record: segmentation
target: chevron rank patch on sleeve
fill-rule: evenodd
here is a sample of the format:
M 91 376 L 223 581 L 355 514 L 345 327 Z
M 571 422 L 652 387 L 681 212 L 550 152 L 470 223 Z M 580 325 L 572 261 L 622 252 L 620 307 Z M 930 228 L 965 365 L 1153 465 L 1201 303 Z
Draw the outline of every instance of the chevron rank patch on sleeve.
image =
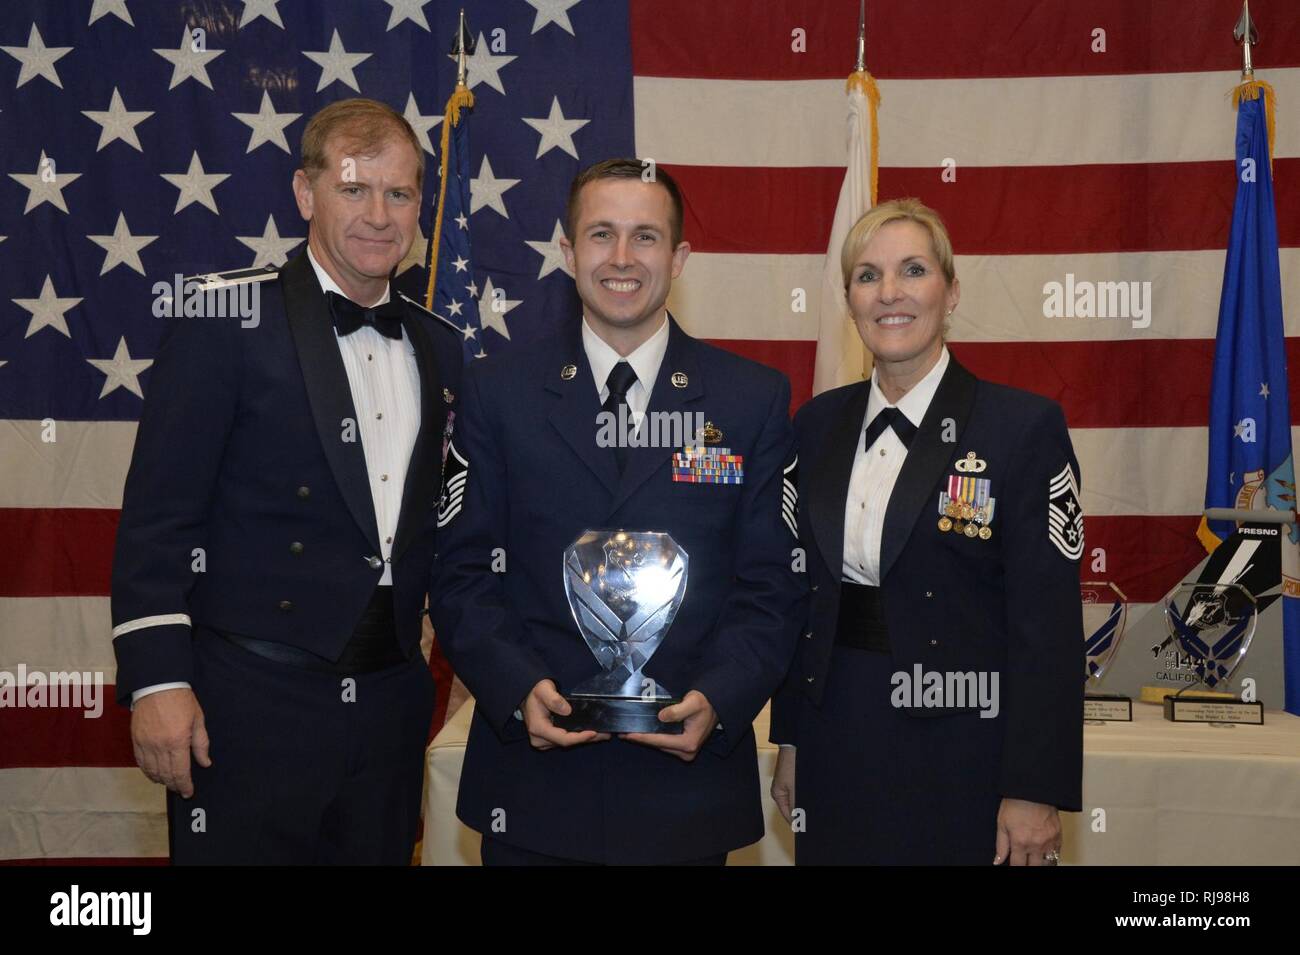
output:
M 1084 550 L 1083 513 L 1078 496 L 1079 492 L 1078 481 L 1068 461 L 1059 472 L 1049 480 L 1048 536 L 1051 542 L 1063 556 L 1072 561 L 1080 560 Z
M 455 438 L 451 436 L 443 466 L 443 488 L 438 507 L 437 527 L 441 528 L 447 525 L 459 514 L 462 509 L 469 468 L 469 463 L 455 445 Z
M 798 503 L 797 470 L 798 460 L 797 455 L 784 469 L 783 474 L 782 497 L 782 518 L 793 535 L 798 537 Z

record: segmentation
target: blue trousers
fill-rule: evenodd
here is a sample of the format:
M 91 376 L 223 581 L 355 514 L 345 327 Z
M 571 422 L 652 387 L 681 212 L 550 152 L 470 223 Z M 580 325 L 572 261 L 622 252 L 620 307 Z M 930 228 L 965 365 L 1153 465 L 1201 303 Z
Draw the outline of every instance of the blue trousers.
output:
M 167 793 L 172 864 L 390 864 L 409 865 L 417 831 L 423 780 L 423 754 L 434 706 L 434 683 L 421 655 L 400 666 L 347 678 L 270 661 L 231 644 L 210 631 L 195 628 L 193 687 L 204 714 L 213 765 L 205 769 L 192 762 L 195 795 L 189 799 Z

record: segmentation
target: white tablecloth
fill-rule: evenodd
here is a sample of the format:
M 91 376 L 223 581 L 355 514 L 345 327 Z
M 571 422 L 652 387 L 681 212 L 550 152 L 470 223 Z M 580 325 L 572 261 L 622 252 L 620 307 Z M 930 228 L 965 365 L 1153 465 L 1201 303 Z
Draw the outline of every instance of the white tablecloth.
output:
M 1085 727 L 1084 812 L 1063 814 L 1065 864 L 1300 864 L 1300 717 L 1268 710 L 1265 725 L 1226 727 L 1166 722 L 1159 708 L 1134 702 L 1134 722 Z M 428 748 L 422 862 L 426 865 L 478 865 L 480 836 L 455 818 L 455 801 L 473 704 L 470 700 L 459 709 Z M 731 865 L 777 865 L 793 863 L 793 837 L 768 795 L 777 749 L 767 742 L 768 716 L 766 709 L 755 722 L 767 833 L 763 841 L 730 854 Z

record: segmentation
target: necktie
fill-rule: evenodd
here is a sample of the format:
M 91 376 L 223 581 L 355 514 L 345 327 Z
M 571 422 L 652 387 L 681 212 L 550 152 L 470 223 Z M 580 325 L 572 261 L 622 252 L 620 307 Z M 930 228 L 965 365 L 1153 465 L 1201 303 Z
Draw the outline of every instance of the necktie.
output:
M 606 384 L 609 394 L 602 406 L 602 410 L 613 414 L 616 422 L 620 423 L 624 420 L 631 420 L 630 409 L 620 416 L 620 408 L 628 408 L 627 393 L 638 380 L 636 373 L 627 361 L 619 361 L 610 372 Z M 628 452 L 626 441 L 629 436 L 618 429 L 615 447 L 615 456 L 619 474 L 622 475 L 626 464 Z
M 402 336 L 401 318 L 404 314 L 404 307 L 400 300 L 388 302 L 372 308 L 365 308 L 334 291 L 327 294 L 334 326 L 340 336 L 347 336 L 365 325 L 372 327 L 381 334 L 392 339 L 401 340 Z
M 881 410 L 865 430 L 864 437 L 863 451 L 868 451 L 887 427 L 892 427 L 905 447 L 910 447 L 911 441 L 918 428 L 910 422 L 903 413 L 896 408 L 888 407 Z

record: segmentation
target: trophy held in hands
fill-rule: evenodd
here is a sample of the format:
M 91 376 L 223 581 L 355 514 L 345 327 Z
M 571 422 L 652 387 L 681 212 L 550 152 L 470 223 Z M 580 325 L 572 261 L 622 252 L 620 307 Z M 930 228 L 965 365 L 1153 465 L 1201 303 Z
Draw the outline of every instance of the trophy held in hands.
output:
M 565 592 L 580 633 L 600 666 L 600 672 L 564 693 L 573 710 L 568 716 L 553 716 L 554 725 L 569 731 L 592 730 L 611 733 L 681 733 L 684 724 L 660 722 L 658 711 L 681 701 L 642 673 L 645 666 L 662 643 L 685 597 L 688 575 L 688 554 L 665 532 L 615 530 L 587 530 L 565 550 L 563 564 Z

